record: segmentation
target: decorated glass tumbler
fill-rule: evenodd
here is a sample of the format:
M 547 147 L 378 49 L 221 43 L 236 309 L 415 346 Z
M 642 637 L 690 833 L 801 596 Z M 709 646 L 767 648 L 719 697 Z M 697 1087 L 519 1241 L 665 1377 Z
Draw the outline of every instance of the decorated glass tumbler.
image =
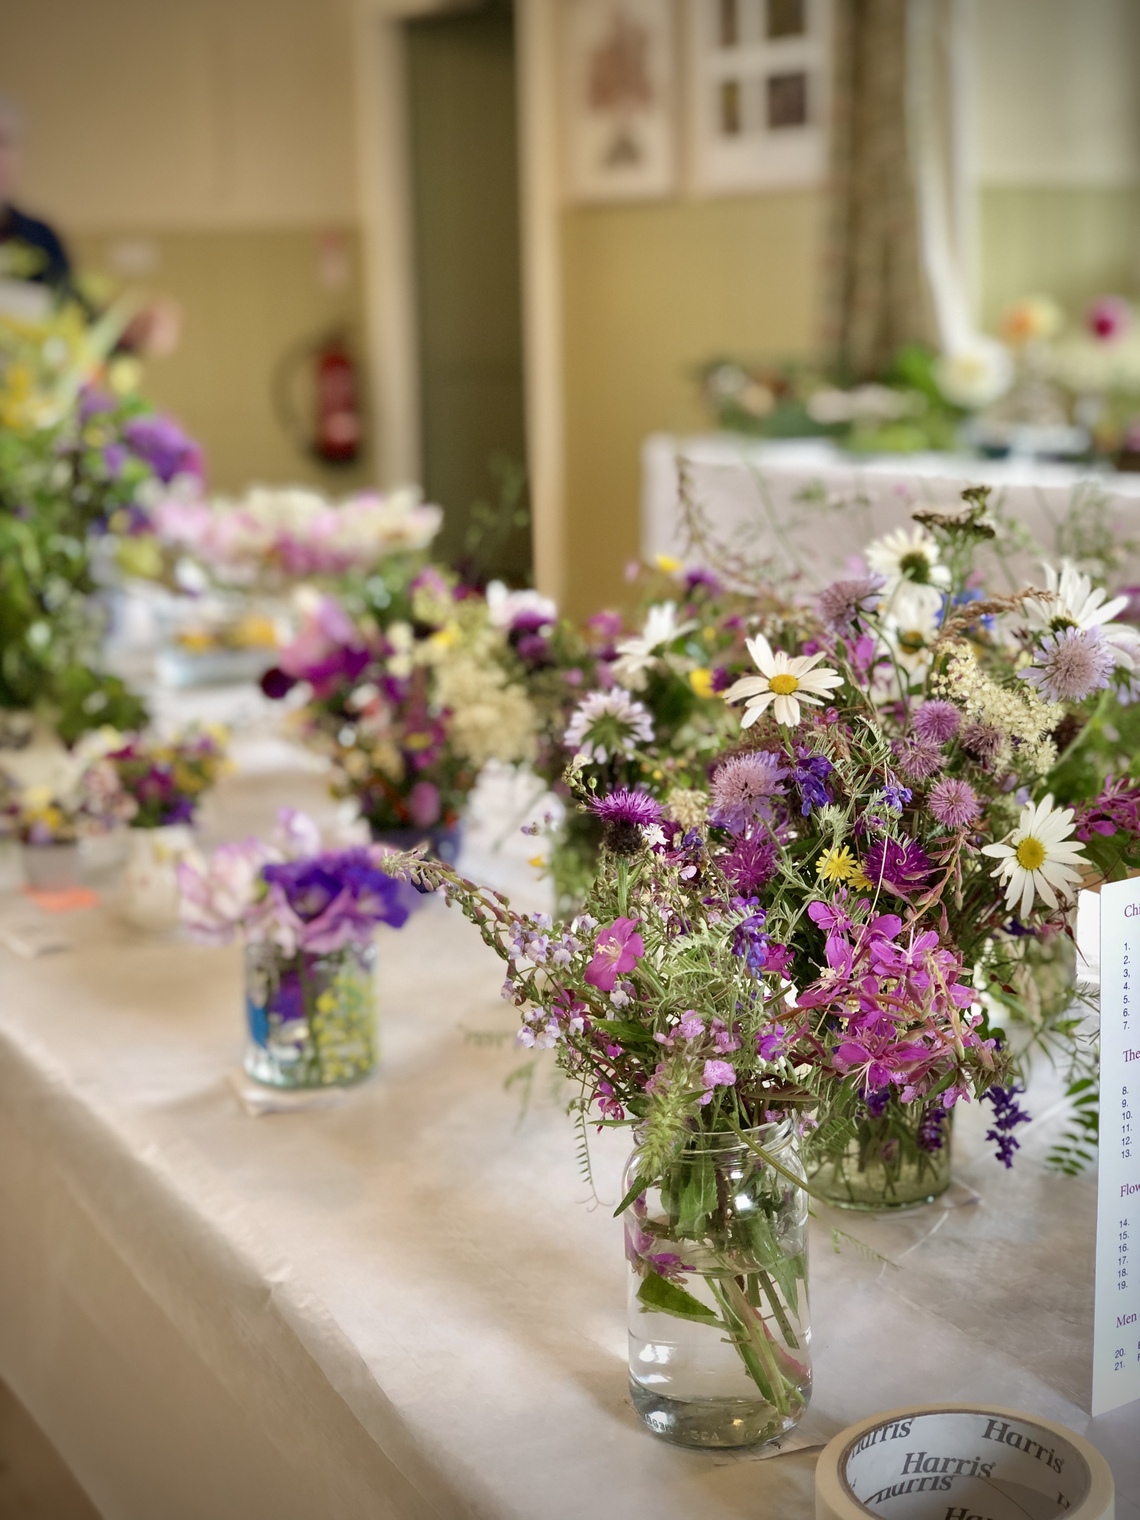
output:
M 368 1076 L 376 1067 L 378 1054 L 374 976 L 374 948 L 371 941 L 353 941 L 327 954 L 302 951 L 287 956 L 271 944 L 248 943 L 245 953 L 245 990 L 249 1037 L 244 1068 L 255 1080 L 279 1088 L 301 1089 L 350 1084 Z
M 629 1377 L 633 1404 L 648 1430 L 674 1443 L 701 1448 L 731 1448 L 771 1441 L 797 1424 L 807 1409 L 811 1388 L 810 1334 L 807 1288 L 807 1195 L 797 1181 L 804 1176 L 791 1121 L 748 1131 L 751 1147 L 731 1132 L 696 1134 L 656 1184 L 637 1195 L 626 1212 L 626 1249 L 631 1268 L 628 1303 Z M 627 1192 L 635 1186 L 644 1164 L 642 1151 L 635 1150 L 626 1175 Z

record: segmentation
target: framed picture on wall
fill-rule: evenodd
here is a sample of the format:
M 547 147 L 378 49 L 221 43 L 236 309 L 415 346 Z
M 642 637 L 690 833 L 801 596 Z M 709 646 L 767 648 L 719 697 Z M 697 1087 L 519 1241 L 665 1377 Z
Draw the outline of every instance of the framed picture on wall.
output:
M 828 0 L 688 0 L 690 68 L 689 115 L 689 168 L 692 188 L 701 193 L 726 193 L 815 184 L 823 180 L 827 171 L 830 40 Z
M 676 58 L 673 0 L 562 0 L 564 153 L 567 197 L 576 202 L 607 202 L 668 196 L 676 189 Z

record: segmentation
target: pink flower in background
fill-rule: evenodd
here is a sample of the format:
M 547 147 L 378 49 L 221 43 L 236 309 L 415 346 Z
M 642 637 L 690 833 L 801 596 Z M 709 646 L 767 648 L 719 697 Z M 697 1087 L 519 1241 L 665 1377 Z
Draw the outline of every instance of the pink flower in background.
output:
M 619 976 L 631 971 L 645 952 L 643 937 L 636 931 L 637 920 L 620 917 L 610 925 L 601 929 L 595 942 L 594 954 L 585 973 L 585 980 L 603 992 L 612 992 Z
M 1121 297 L 1113 295 L 1104 295 L 1091 302 L 1085 313 L 1086 326 L 1092 335 L 1103 342 L 1112 342 L 1123 336 L 1132 325 L 1133 315 L 1131 305 Z
M 418 828 L 428 828 L 437 823 L 441 815 L 442 806 L 439 788 L 432 782 L 421 779 L 414 784 L 408 796 L 407 805 L 414 826 Z
M 209 860 L 191 859 L 182 861 L 177 869 L 181 903 L 181 918 L 195 938 L 214 944 L 226 944 L 252 911 L 263 865 L 277 858 L 277 853 L 258 839 L 250 839 L 220 846 Z

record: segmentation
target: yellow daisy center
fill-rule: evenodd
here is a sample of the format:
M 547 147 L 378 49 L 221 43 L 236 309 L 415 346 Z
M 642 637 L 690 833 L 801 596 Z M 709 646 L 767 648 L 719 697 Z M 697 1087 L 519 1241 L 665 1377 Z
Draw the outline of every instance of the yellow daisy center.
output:
M 770 690 L 776 694 L 784 696 L 790 695 L 798 689 L 800 684 L 797 677 L 789 673 L 781 673 L 771 678 L 769 682 Z
M 1027 871 L 1034 871 L 1039 869 L 1046 859 L 1046 852 L 1042 843 L 1033 836 L 1027 836 L 1016 846 L 1016 858 L 1020 866 Z

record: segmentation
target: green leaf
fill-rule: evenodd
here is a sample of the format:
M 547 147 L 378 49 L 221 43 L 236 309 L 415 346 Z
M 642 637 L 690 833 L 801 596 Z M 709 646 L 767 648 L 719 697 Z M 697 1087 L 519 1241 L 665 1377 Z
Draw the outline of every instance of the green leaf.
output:
M 683 1181 L 679 1196 L 677 1230 L 680 1235 L 691 1238 L 698 1238 L 704 1234 L 707 1216 L 715 1210 L 717 1203 L 715 1167 L 710 1156 L 701 1152 L 697 1152 L 680 1163 L 683 1170 Z
M 720 1318 L 715 1312 L 685 1290 L 651 1270 L 646 1276 L 636 1296 L 645 1311 L 665 1313 L 694 1322 L 712 1325 L 721 1325 Z
M 614 1218 L 619 1216 L 649 1187 L 649 1179 L 639 1175 L 635 1179 L 631 1187 L 614 1212 Z

